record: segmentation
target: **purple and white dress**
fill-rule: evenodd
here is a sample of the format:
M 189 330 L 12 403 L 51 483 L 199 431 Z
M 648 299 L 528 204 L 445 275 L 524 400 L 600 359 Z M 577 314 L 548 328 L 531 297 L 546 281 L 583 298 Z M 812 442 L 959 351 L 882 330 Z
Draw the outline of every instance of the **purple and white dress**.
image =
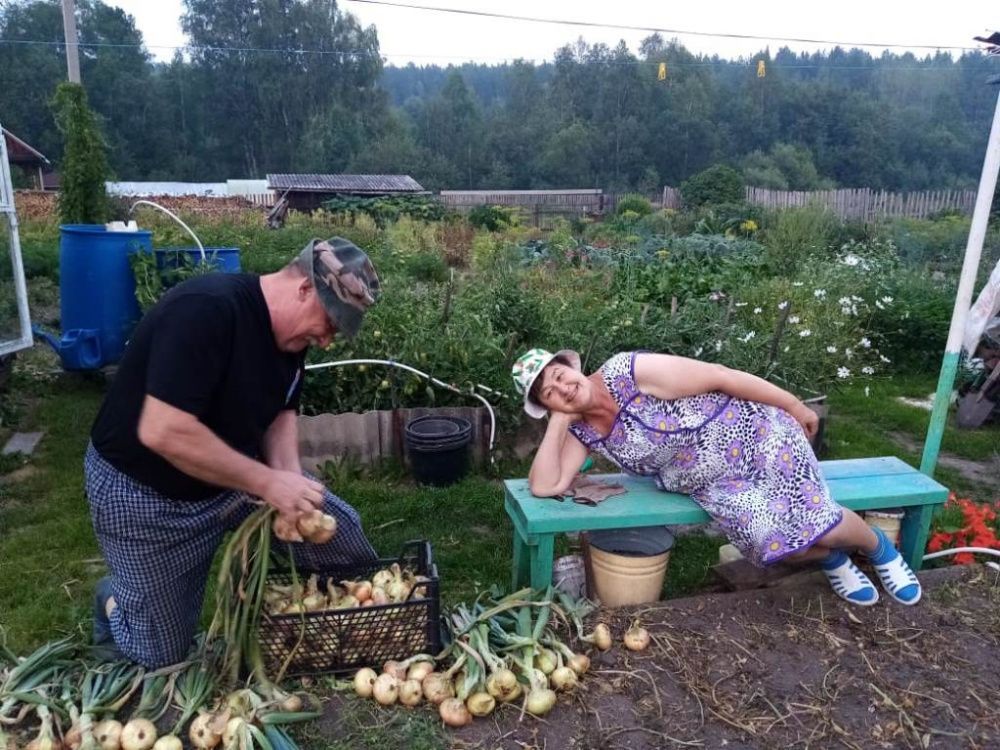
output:
M 666 401 L 640 392 L 635 381 L 635 352 L 622 352 L 609 359 L 600 369 L 606 386 L 620 409 L 609 434 L 602 437 L 588 422 L 573 422 L 569 431 L 592 451 L 598 452 L 628 472 L 655 477 L 659 489 L 688 494 L 724 528 L 731 542 L 755 565 L 767 565 L 810 546 L 840 522 L 843 510 L 833 501 L 819 471 L 818 462 L 798 422 L 787 411 L 768 405 L 734 398 L 718 391 Z

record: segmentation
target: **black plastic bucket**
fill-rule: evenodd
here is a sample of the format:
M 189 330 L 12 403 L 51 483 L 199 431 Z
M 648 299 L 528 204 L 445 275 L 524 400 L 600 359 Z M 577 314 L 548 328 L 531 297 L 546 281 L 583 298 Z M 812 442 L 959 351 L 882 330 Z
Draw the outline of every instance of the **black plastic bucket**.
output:
M 455 483 L 467 473 L 469 466 L 468 447 L 471 440 L 472 426 L 468 420 L 459 417 L 425 416 L 410 421 L 405 428 L 406 444 L 414 477 L 421 485 L 446 486 Z

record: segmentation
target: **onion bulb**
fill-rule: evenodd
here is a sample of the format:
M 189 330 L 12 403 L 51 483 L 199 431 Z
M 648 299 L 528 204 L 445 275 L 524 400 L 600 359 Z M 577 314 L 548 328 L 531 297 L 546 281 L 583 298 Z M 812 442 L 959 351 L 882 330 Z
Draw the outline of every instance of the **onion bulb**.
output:
M 213 725 L 213 716 L 209 713 L 201 713 L 198 717 L 193 720 L 189 729 L 189 738 L 193 746 L 201 750 L 209 750 L 216 747 L 221 742 L 221 732 L 216 731 L 216 729 Z
M 578 675 L 582 675 L 588 671 L 590 666 L 590 658 L 584 654 L 574 654 L 568 661 L 568 666 Z
M 123 725 L 119 722 L 115 720 L 106 720 L 100 722 L 94 727 L 93 734 L 102 750 L 119 750 L 121 747 Z
M 382 605 L 390 603 L 390 600 L 385 590 L 381 587 L 376 586 L 372 589 L 370 602 L 371 601 L 376 605 Z
M 150 750 L 157 739 L 157 731 L 154 725 L 148 719 L 132 719 L 121 730 L 121 750 Z
M 183 745 L 180 739 L 173 735 L 166 735 L 159 738 L 153 746 L 153 750 L 183 750 Z
M 387 673 L 383 673 L 376 678 L 373 687 L 373 696 L 378 703 L 384 706 L 388 706 L 397 702 L 399 682 L 394 675 Z
M 578 681 L 576 672 L 568 667 L 562 666 L 553 671 L 549 678 L 551 686 L 558 691 L 566 691 L 571 690 L 576 687 Z
M 300 534 L 308 541 L 315 544 L 323 544 L 331 540 L 336 533 L 337 529 L 336 519 L 317 509 L 313 509 L 299 516 L 296 522 L 296 527 Z
M 295 713 L 302 711 L 303 705 L 303 700 L 297 695 L 291 694 L 280 701 L 280 707 L 282 712 Z
M 286 542 L 300 542 L 304 541 L 302 535 L 298 530 L 294 519 L 284 515 L 277 515 L 274 519 L 272 526 L 275 536 L 280 540 Z
M 336 609 L 344 609 L 355 608 L 359 606 L 358 600 L 353 595 L 346 595 L 337 602 Z
M 643 651 L 649 646 L 650 640 L 650 636 L 647 630 L 636 623 L 631 626 L 624 636 L 624 644 L 630 651 Z
M 369 668 L 363 668 L 356 673 L 353 680 L 355 693 L 362 698 L 370 698 L 373 693 L 373 689 L 375 681 L 378 676 L 375 671 Z
M 595 628 L 591 636 L 586 639 L 594 644 L 600 651 L 608 651 L 612 646 L 612 639 L 610 630 L 606 624 L 602 623 L 598 623 Z
M 546 688 L 537 688 L 530 691 L 527 697 L 526 706 L 526 710 L 533 715 L 538 716 L 542 716 L 551 711 L 556 702 L 556 695 L 554 691 Z
M 549 676 L 558 666 L 555 654 L 549 649 L 542 648 L 534 657 L 534 667 Z
M 387 661 L 383 666 L 383 674 L 390 674 L 399 681 L 407 680 L 407 668 L 400 661 Z
M 245 719 L 239 716 L 233 716 L 227 723 L 224 731 L 222 735 L 223 748 L 228 748 L 234 744 L 234 740 L 238 742 L 238 739 L 246 723 Z
M 466 707 L 465 703 L 457 698 L 449 698 L 440 703 L 439 710 L 439 714 L 442 720 L 447 726 L 454 727 L 462 727 L 472 722 L 472 716 Z
M 440 705 L 446 700 L 454 696 L 454 688 L 452 682 L 444 673 L 432 672 L 426 676 L 422 682 L 423 693 L 427 701 L 435 705 Z
M 494 710 L 496 703 L 494 697 L 485 692 L 476 692 L 469 696 L 466 702 L 466 707 L 470 714 L 476 717 L 484 717 L 490 714 Z
M 419 705 L 423 698 L 422 686 L 419 681 L 412 679 L 406 679 L 399 684 L 398 697 L 400 703 L 406 706 L 413 707 Z
M 70 750 L 76 750 L 80 747 L 82 740 L 81 726 L 77 723 L 74 723 L 69 730 L 63 737 L 63 745 Z
M 372 584 L 374 588 L 380 588 L 384 590 L 387 585 L 392 581 L 394 577 L 391 571 L 384 569 L 375 573 L 372 578 Z
M 489 676 L 486 683 L 487 691 L 497 700 L 505 703 L 516 699 L 521 694 L 521 689 L 515 674 L 510 670 L 505 668 L 496 671 Z
M 434 666 L 433 662 L 427 661 L 421 661 L 411 664 L 406 674 L 406 679 L 411 680 L 415 680 L 421 683 L 427 675 L 431 674 L 434 670 Z

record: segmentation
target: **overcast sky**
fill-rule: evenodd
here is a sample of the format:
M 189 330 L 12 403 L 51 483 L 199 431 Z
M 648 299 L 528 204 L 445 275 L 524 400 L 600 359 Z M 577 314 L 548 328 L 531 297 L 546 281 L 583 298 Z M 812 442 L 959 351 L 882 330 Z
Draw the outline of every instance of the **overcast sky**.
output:
M 750 55 L 769 45 L 772 51 L 785 44 L 778 37 L 810 38 L 857 44 L 933 45 L 944 49 L 976 46 L 971 37 L 1000 27 L 1000 3 L 995 0 L 950 0 L 946 3 L 923 0 L 839 0 L 822 4 L 805 0 L 764 0 L 672 2 L 641 0 L 397 0 L 401 3 L 484 11 L 532 17 L 771 37 L 771 41 L 676 35 L 690 51 L 734 58 Z M 600 41 L 613 45 L 623 38 L 634 52 L 646 32 L 535 23 L 373 5 L 341 0 L 340 7 L 354 14 L 365 25 L 376 25 L 382 54 L 390 65 L 475 62 L 497 63 L 522 58 L 540 62 L 551 59 L 556 48 L 581 36 L 591 43 Z M 133 15 L 153 56 L 169 60 L 175 48 L 187 43 L 180 26 L 183 0 L 104 0 Z M 832 46 L 790 42 L 786 45 L 796 50 L 814 51 Z M 933 51 L 915 48 L 911 51 L 921 55 Z M 876 55 L 882 47 L 866 47 Z

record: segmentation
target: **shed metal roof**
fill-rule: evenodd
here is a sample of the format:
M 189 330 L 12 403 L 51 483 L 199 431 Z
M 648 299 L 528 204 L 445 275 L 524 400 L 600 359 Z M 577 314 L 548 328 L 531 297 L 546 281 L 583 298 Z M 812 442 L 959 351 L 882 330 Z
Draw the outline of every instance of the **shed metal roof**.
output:
M 322 174 L 267 174 L 268 185 L 272 190 L 283 190 L 314 192 L 389 193 L 404 192 L 423 192 L 424 188 L 408 175 L 380 175 Z
M 50 162 L 43 154 L 5 128 L 0 128 L 7 142 L 9 161 L 15 164 L 42 165 L 48 165 Z

